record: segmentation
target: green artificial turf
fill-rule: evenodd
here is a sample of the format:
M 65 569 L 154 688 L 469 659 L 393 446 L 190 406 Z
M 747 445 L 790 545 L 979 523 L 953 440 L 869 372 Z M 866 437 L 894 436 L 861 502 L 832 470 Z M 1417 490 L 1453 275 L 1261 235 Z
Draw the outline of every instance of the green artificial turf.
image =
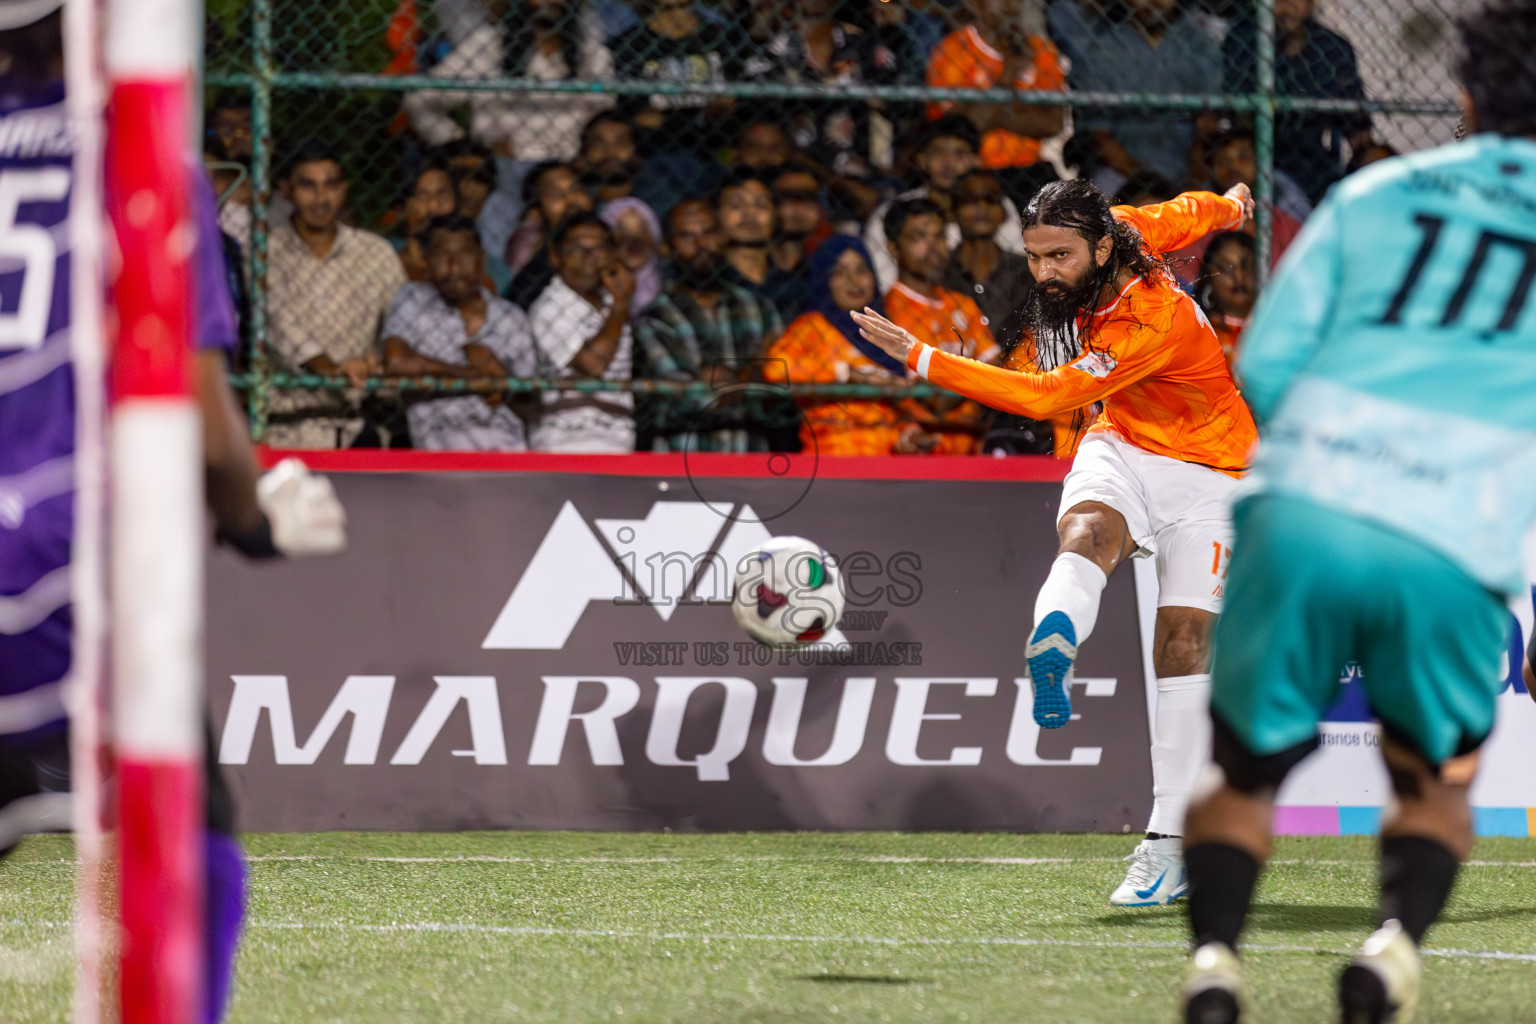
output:
M 1106 904 L 1133 837 L 897 834 L 638 835 L 550 833 L 253 835 L 250 918 L 230 1022 L 616 1022 L 627 1024 L 787 1024 L 791 1022 L 1172 1022 L 1185 950 L 1181 909 L 1118 910 Z M 1330 1021 L 1333 979 L 1342 959 L 1370 930 L 1374 897 L 1374 843 L 1364 838 L 1281 839 L 1245 937 L 1256 1024 Z M 1483 839 L 1428 947 L 1450 954 L 1427 958 L 1423 1022 L 1500 1023 L 1536 1019 L 1536 842 L 1527 840 Z M 74 868 L 67 839 L 31 839 L 0 867 L 0 1022 L 65 1021 L 74 962 L 69 928 Z

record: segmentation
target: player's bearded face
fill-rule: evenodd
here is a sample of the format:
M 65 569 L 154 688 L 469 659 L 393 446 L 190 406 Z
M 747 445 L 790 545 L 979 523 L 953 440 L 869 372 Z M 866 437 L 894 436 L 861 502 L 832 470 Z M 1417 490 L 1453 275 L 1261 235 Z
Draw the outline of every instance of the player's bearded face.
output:
M 1032 324 L 1038 331 L 1061 337 L 1071 336 L 1082 314 L 1094 302 L 1096 289 L 1092 267 L 1084 267 L 1077 278 L 1060 277 L 1035 286 L 1033 297 Z
M 1093 247 L 1077 231 L 1059 226 L 1039 225 L 1025 231 L 1026 249 L 1031 271 L 1036 281 L 1031 301 L 1031 321 L 1036 328 L 1059 336 L 1069 335 L 1081 315 L 1096 300 L 1098 263 Z

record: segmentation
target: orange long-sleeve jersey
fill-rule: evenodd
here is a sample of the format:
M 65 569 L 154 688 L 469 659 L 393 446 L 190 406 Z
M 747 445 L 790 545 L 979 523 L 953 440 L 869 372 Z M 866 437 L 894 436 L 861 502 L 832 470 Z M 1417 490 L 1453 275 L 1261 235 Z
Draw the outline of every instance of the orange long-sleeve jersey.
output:
M 1155 279 L 1133 278 L 1114 299 L 1093 312 L 1085 332 L 1090 346 L 1077 360 L 1046 373 L 1010 370 L 955 356 L 927 345 L 913 345 L 907 364 L 928 381 L 994 408 L 1038 419 L 1048 419 L 1101 400 L 1104 408 L 1088 431 L 1108 431 L 1149 452 L 1210 467 L 1232 476 L 1243 474 L 1256 436 L 1255 424 L 1231 377 L 1216 335 L 1202 310 L 1170 279 L 1159 274 Z M 1138 229 L 1149 251 L 1163 253 L 1179 249 L 1211 231 L 1237 227 L 1242 221 L 1241 203 L 1209 193 L 1186 193 L 1167 203 L 1142 208 L 1114 207 L 1113 216 Z

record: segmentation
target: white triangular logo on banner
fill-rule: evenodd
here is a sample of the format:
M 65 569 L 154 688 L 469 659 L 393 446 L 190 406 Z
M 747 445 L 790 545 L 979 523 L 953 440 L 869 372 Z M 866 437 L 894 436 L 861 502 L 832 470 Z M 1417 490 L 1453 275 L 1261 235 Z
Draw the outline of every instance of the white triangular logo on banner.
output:
M 618 567 L 571 502 L 566 501 L 481 645 L 483 649 L 522 649 L 555 650 L 563 648 L 590 600 L 612 600 L 624 594 L 624 582 Z

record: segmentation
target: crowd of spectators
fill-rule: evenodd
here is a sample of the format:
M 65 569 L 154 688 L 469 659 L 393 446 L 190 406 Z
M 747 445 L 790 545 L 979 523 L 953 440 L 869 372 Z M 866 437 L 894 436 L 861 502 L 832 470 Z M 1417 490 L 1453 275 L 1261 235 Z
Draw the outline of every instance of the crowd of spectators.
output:
M 722 6 L 679 0 L 431 0 L 395 66 L 458 82 L 499 78 L 645 81 L 654 92 L 430 90 L 403 93 L 395 165 L 403 167 L 394 204 L 366 230 L 349 198 L 356 155 L 297 124 L 277 125 L 278 172 L 268 208 L 265 353 L 278 372 L 333 378 L 336 386 L 273 390 L 265 440 L 278 447 L 390 446 L 575 452 L 784 450 L 814 444 L 824 454 L 1053 451 L 1051 426 L 997 415 L 963 400 L 765 398 L 774 383 L 903 383 L 907 372 L 860 338 L 848 312 L 871 305 L 931 344 L 979 359 L 1019 366 L 1031 287 L 1018 211 L 1043 184 L 1062 176 L 1085 176 L 1129 204 L 1157 203 L 1191 187 L 1222 191 L 1258 176 L 1252 121 L 1232 110 L 1069 108 L 1063 104 L 851 100 L 845 85 L 927 85 L 946 88 L 1199 94 L 1244 93 L 1255 88 L 1255 22 L 1243 0 L 758 0 Z M 1332 181 L 1390 152 L 1372 137 L 1370 115 L 1281 111 L 1276 126 L 1273 254 L 1278 259 Z M 1365 97 L 1350 41 L 1317 19 L 1313 0 L 1276 0 L 1276 85 L 1281 96 L 1357 99 Z M 1205 239 L 1173 259 L 1230 354 L 1257 295 L 1253 226 Z M 210 104 L 205 149 L 229 252 L 251 264 L 250 107 L 224 93 Z M 702 382 L 710 393 L 637 395 L 617 390 L 507 391 L 509 379 Z M 824 86 L 823 99 L 744 100 L 687 88 L 735 83 Z M 464 382 L 457 390 L 405 388 L 391 380 L 425 377 Z

